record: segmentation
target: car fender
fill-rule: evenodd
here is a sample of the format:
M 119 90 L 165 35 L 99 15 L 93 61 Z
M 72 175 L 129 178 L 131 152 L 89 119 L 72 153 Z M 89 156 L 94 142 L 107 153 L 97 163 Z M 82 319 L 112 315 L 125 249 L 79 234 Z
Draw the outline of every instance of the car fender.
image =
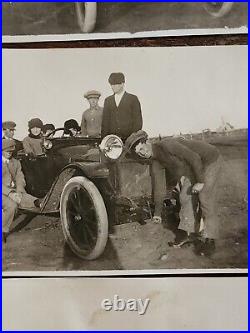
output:
M 74 168 L 82 171 L 86 177 L 90 178 L 107 178 L 109 175 L 109 168 L 103 164 L 99 162 L 76 162 L 74 163 L 69 165 L 65 168 Z
M 56 178 L 51 187 L 45 198 L 44 198 L 41 210 L 42 213 L 47 213 L 58 212 L 59 210 L 60 197 L 64 187 L 67 182 L 75 175 L 79 176 L 80 175 L 84 176 L 89 179 L 103 179 L 108 178 L 109 174 L 109 169 L 103 164 L 99 162 L 82 162 L 80 161 L 78 162 L 71 163 L 64 167 Z

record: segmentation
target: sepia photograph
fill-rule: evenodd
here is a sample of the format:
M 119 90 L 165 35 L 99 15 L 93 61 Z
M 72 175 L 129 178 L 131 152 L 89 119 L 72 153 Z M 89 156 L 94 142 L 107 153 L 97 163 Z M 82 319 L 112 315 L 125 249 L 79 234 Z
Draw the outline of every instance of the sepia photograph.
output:
M 133 272 L 137 274 L 185 271 L 193 272 L 222 269 L 247 269 L 248 220 L 247 153 L 248 121 L 247 88 L 247 46 L 229 46 L 110 48 L 3 50 L 2 161 L 2 267 L 4 276 L 68 272 L 82 274 L 124 274 Z
M 4 42 L 14 42 L 57 40 L 66 40 L 124 38 L 163 36 L 190 35 L 212 34 L 221 33 L 225 34 L 240 33 L 247 33 L 248 21 L 248 2 L 242 2 L 3 2 L 2 7 L 2 26 Z

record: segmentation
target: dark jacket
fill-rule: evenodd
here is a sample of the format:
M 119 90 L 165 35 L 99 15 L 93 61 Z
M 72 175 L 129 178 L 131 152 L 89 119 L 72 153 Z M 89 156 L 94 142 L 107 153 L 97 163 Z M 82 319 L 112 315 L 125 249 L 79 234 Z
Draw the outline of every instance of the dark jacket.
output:
M 177 139 L 165 139 L 161 141 L 153 144 L 154 159 L 158 161 L 168 172 L 172 174 L 176 174 L 176 178 L 179 180 L 181 176 L 187 176 L 194 179 L 194 182 L 204 183 L 204 172 L 207 166 L 213 162 L 215 162 L 219 156 L 219 153 L 216 147 L 202 141 L 190 140 L 184 140 L 180 141 Z
M 102 125 L 101 136 L 104 137 L 107 135 L 112 134 L 118 135 L 120 137 L 125 140 L 134 132 L 136 132 L 142 128 L 142 119 L 141 108 L 140 103 L 137 96 L 125 92 L 117 108 L 114 95 L 110 96 L 106 98 L 104 104 Z
M 179 141 L 178 139 L 166 139 L 152 144 L 153 149 L 152 170 L 153 194 L 155 205 L 155 215 L 161 215 L 163 201 L 167 196 L 167 191 L 177 185 L 183 175 L 189 178 L 192 184 L 199 182 L 204 182 L 204 172 L 209 164 L 217 160 L 219 153 L 215 147 L 207 143 L 202 142 L 202 141 L 188 140 Z M 164 169 L 165 173 L 162 173 Z

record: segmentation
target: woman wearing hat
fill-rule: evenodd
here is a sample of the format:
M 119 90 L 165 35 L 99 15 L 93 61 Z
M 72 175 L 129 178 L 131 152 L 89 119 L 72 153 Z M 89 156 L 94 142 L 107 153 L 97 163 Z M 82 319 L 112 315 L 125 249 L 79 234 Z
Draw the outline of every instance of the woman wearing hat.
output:
M 45 124 L 42 129 L 43 135 L 45 137 L 49 138 L 53 138 L 55 127 L 53 124 Z
M 66 121 L 65 120 L 64 127 L 64 133 L 65 135 L 69 135 L 71 137 L 81 136 L 81 132 L 80 134 L 81 129 L 78 123 L 75 119 L 70 119 Z
M 32 118 L 28 123 L 29 132 L 28 136 L 23 139 L 23 146 L 25 153 L 32 156 L 36 156 L 41 155 L 43 154 L 42 143 L 42 134 L 43 122 L 38 118 Z

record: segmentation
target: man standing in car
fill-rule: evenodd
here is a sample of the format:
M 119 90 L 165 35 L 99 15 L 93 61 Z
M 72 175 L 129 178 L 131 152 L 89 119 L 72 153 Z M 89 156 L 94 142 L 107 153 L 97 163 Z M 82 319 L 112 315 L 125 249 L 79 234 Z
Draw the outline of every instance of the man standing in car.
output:
M 104 104 L 101 135 L 103 137 L 110 134 L 114 134 L 120 137 L 124 142 L 132 133 L 136 132 L 142 128 L 142 121 L 141 106 L 138 97 L 125 91 L 125 78 L 123 73 L 111 73 L 111 74 L 108 80 L 110 84 L 114 94 L 106 98 Z

